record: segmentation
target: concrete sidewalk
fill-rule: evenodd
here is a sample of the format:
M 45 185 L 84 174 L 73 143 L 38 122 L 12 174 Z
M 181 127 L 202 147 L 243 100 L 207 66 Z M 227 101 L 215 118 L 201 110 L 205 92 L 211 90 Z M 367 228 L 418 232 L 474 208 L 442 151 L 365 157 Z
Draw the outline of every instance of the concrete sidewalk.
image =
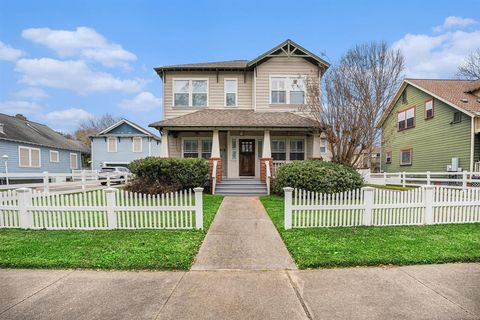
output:
M 0 319 L 320 319 L 480 319 L 480 264 L 447 264 L 437 265 L 378 268 L 360 268 L 313 270 L 261 271 L 255 270 L 235 271 L 143 272 L 45 270 L 0 270 Z
M 266 212 L 258 197 L 225 197 L 218 211 L 201 247 L 191 270 L 275 270 L 296 269 L 295 264 L 275 227 Z

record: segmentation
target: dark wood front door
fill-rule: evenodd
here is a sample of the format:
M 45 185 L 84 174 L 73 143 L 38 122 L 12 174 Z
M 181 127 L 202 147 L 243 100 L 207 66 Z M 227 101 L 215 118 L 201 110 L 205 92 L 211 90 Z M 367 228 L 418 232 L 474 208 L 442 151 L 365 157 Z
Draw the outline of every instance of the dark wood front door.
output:
M 239 176 L 255 176 L 255 139 L 240 139 L 239 142 L 240 147 L 239 158 Z

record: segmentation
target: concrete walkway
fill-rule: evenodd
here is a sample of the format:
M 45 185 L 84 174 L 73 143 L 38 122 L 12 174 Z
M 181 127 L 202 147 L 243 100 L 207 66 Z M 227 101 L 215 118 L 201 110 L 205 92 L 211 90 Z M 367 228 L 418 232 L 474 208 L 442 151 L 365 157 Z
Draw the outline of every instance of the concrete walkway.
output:
M 0 270 L 0 319 L 37 319 L 41 320 L 72 319 L 347 319 L 480 319 L 480 264 L 446 264 L 437 265 L 378 268 L 358 268 L 315 270 L 259 271 L 255 270 L 237 271 L 139 272 L 48 270 L 20 270 L 8 269 Z
M 195 260 L 192 270 L 275 270 L 296 269 L 295 264 L 258 197 L 225 197 L 217 213 Z

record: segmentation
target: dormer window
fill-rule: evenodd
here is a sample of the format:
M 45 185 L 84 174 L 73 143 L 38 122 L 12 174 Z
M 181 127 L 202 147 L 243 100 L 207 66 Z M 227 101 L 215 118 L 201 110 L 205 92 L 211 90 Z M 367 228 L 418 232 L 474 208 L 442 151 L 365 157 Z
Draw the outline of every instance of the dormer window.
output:
M 305 100 L 305 85 L 303 76 L 272 76 L 270 79 L 270 104 L 304 104 Z
M 207 106 L 208 96 L 208 80 L 204 79 L 187 80 L 187 79 L 173 80 L 173 86 L 174 106 L 183 107 L 203 107 Z

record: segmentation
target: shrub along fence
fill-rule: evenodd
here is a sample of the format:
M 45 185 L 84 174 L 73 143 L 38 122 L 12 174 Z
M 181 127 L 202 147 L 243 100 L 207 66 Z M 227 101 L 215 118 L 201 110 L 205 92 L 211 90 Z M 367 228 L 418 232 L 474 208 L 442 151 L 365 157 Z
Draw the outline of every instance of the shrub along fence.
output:
M 57 230 L 72 229 L 83 230 L 106 229 L 203 229 L 203 202 L 202 198 L 203 188 L 190 189 L 183 191 L 167 193 L 159 195 L 140 194 L 111 188 L 82 193 L 66 194 L 46 194 L 26 188 L 23 188 L 0 193 L 0 228 L 16 228 Z
M 317 227 L 345 227 L 365 225 L 381 226 L 402 225 L 438 224 L 449 223 L 467 223 L 480 222 L 480 188 L 461 190 L 441 187 L 423 186 L 423 187 L 406 191 L 396 191 L 366 187 L 341 193 L 329 194 L 312 192 L 288 187 L 283 189 L 285 193 L 284 216 L 285 229 Z

